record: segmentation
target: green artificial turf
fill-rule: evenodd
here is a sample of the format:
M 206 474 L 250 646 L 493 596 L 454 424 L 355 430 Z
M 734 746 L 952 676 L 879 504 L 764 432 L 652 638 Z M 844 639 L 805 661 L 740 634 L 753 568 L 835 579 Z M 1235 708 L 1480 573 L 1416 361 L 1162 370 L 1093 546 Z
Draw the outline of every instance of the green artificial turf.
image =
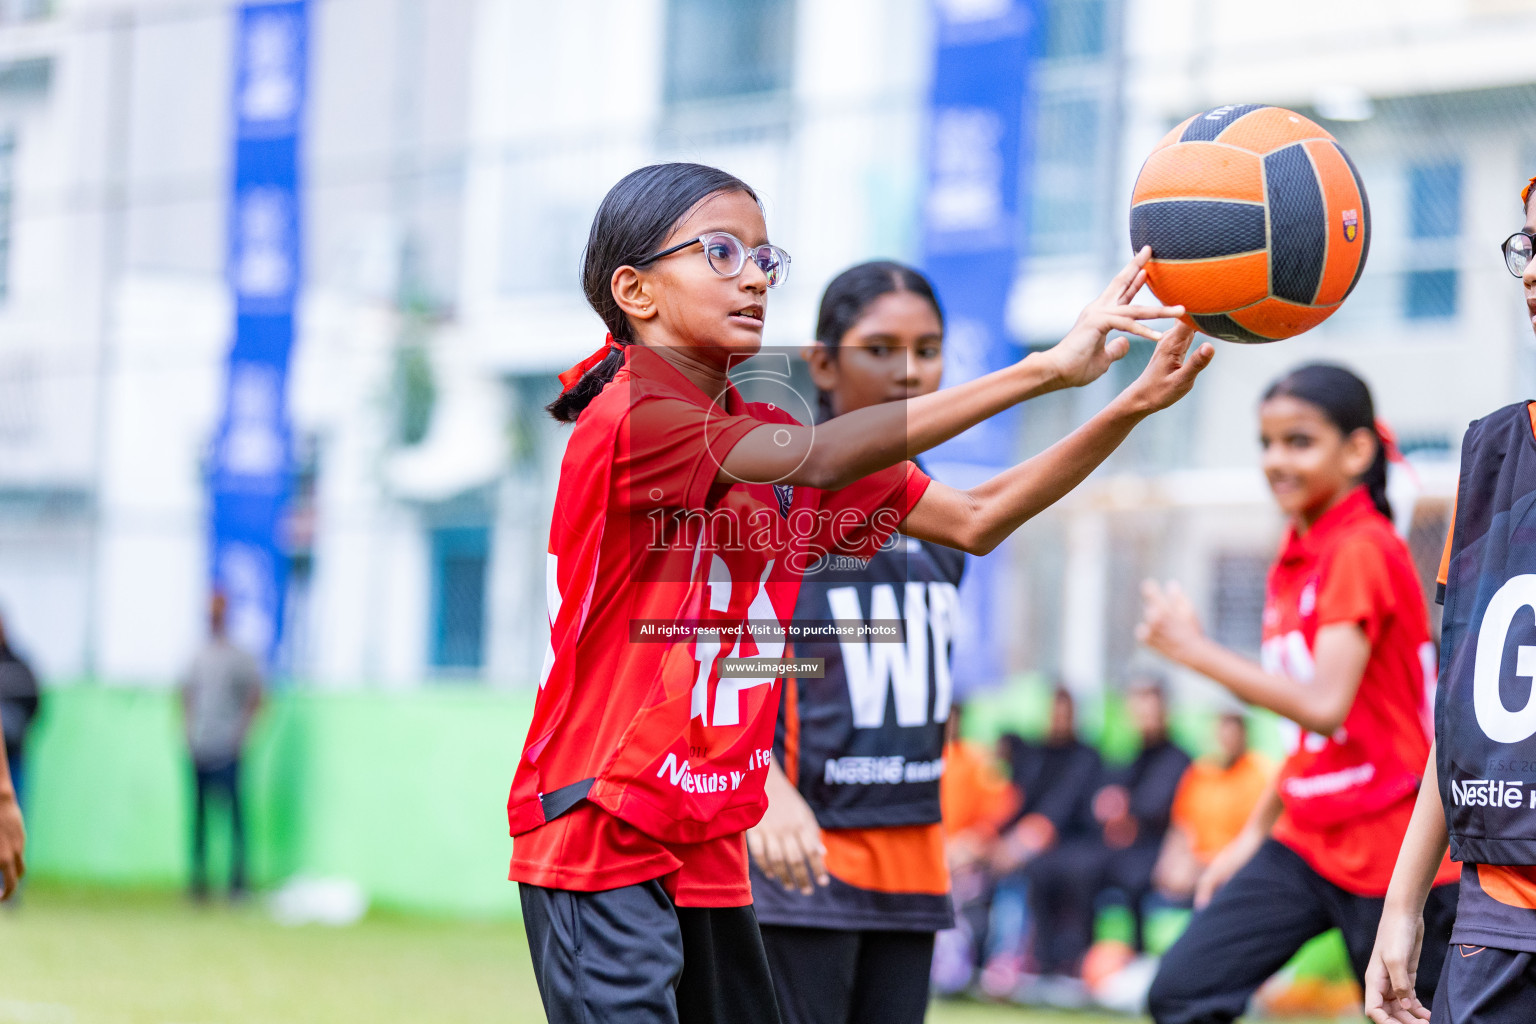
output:
M 0 910 L 0 1022 L 7 1024 L 347 1024 L 443 1024 L 495 1022 L 543 1022 L 520 925 L 515 922 L 460 922 L 374 914 L 352 928 L 284 927 L 271 921 L 260 904 L 194 906 L 172 894 L 69 887 L 33 883 L 16 911 Z M 969 1003 L 943 1003 L 928 1015 L 934 1024 L 1130 1024 L 1126 1017 L 1026 1010 Z

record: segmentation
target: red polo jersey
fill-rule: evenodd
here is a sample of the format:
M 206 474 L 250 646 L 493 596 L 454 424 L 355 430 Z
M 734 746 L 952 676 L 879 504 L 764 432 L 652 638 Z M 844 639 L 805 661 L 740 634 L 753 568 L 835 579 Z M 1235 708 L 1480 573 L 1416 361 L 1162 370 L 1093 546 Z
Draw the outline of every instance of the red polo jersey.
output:
M 1355 699 L 1341 727 L 1328 737 L 1296 729 L 1292 749 L 1276 781 L 1285 808 L 1272 833 L 1326 879 L 1357 895 L 1384 896 L 1410 816 L 1430 747 L 1432 695 L 1436 677 L 1436 651 L 1430 639 L 1423 596 L 1408 549 L 1361 486 L 1318 519 L 1304 534 L 1289 530 L 1269 577 L 1264 619 L 1262 658 L 1265 668 L 1307 686 L 1314 678 L 1314 643 L 1320 627 L 1351 622 L 1361 627 L 1372 648 Z M 1456 880 L 1458 869 L 1446 860 L 1437 875 L 1436 885 Z
M 796 422 L 781 407 L 744 401 L 732 386 L 712 400 L 658 352 L 637 345 L 626 348 L 626 366 L 579 417 L 562 462 L 547 564 L 551 640 L 532 722 L 507 803 L 514 848 L 510 878 L 547 887 L 593 892 L 662 877 L 680 905 L 727 906 L 751 903 L 742 832 L 760 819 L 782 679 L 721 676 L 722 659 L 783 656 L 784 636 L 761 633 L 763 623 L 791 623 L 803 570 L 830 551 L 867 557 L 883 543 L 924 492 L 929 478 L 907 462 L 833 492 L 777 483 L 717 482 L 722 459 L 746 434 L 765 424 Z M 594 779 L 587 801 L 553 821 L 545 821 L 540 796 L 584 779 Z

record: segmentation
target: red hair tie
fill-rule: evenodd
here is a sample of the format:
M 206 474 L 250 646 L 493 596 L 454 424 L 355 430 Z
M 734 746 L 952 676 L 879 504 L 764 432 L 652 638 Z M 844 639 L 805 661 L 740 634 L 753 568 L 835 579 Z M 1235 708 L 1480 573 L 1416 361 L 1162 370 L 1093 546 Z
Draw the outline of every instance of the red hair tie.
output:
M 587 372 L 607 357 L 610 351 L 622 351 L 622 345 L 616 342 L 610 332 L 602 346 L 587 357 L 558 375 L 563 391 L 568 391 L 575 386 Z
M 1373 423 L 1384 454 L 1389 462 L 1400 466 L 1416 489 L 1421 489 L 1421 481 L 1412 463 L 1408 461 L 1402 452 L 1395 434 L 1388 424 L 1379 418 Z
M 1521 192 L 1521 196 L 1522 206 L 1527 206 L 1529 202 L 1529 198 L 1534 188 L 1536 188 L 1536 176 L 1533 176 Z
M 1407 460 L 1401 451 L 1395 434 L 1384 420 L 1377 418 L 1374 423 L 1374 427 L 1382 445 L 1384 454 L 1389 462 L 1400 464 L 1406 464 Z

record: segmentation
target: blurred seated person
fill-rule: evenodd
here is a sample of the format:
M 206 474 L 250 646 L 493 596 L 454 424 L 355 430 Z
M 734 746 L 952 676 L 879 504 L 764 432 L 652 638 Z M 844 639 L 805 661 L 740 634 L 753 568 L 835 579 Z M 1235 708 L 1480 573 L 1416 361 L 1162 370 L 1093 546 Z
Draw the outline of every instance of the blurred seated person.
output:
M 1039 967 L 1028 962 L 1026 951 L 1032 905 L 1030 865 L 1060 845 L 1076 843 L 1093 835 L 1097 827 L 1091 815 L 1091 802 L 1102 775 L 1102 762 L 1096 749 L 1077 738 L 1074 699 L 1069 691 L 1059 685 L 1052 694 L 1047 732 L 1042 742 L 1032 743 L 1009 734 L 1001 743 L 1022 803 L 1003 827 L 988 859 L 993 883 L 985 926 L 984 967 L 979 983 L 984 993 L 1000 999 L 1011 994 L 1025 970 Z M 1047 950 L 1046 968 L 1053 962 Z
M 976 937 L 985 933 L 992 885 L 988 868 L 991 853 L 998 840 L 998 827 L 1013 815 L 1019 803 L 1018 792 L 999 768 L 997 757 L 983 745 L 961 738 L 961 707 L 954 706 L 948 722 L 944 772 L 940 781 L 941 813 L 945 831 L 946 855 L 951 876 L 951 893 L 957 916 L 955 927 L 937 934 L 931 987 L 939 995 L 957 995 L 969 986 L 975 967 Z
M 1097 750 L 1077 738 L 1074 697 L 1064 687 L 1057 687 L 1052 695 L 1048 728 L 1043 742 L 1033 743 L 1011 736 L 1004 736 L 1004 745 L 1014 786 L 1022 797 L 1017 810 L 1003 826 L 991 862 L 994 873 L 1001 876 L 1015 872 L 1064 837 L 1074 837 L 1094 830 L 1088 806 L 1103 767 Z
M 1145 675 L 1134 678 L 1127 687 L 1126 706 L 1140 742 L 1140 750 L 1128 766 L 1103 773 L 1088 806 L 1093 827 L 1084 834 L 1062 840 L 1024 867 L 1035 928 L 1034 958 L 1040 973 L 1075 977 L 1091 944 L 1099 895 L 1114 891 L 1133 914 L 1136 951 L 1143 950 L 1142 904 L 1152 890 L 1152 877 L 1168 825 L 1175 792 L 1191 758 L 1170 740 L 1163 684 L 1159 678 Z
M 1156 892 L 1170 903 L 1191 906 L 1198 879 L 1215 856 L 1239 834 L 1274 773 L 1274 767 L 1264 755 L 1249 749 L 1246 717 L 1239 711 L 1226 711 L 1217 718 L 1214 731 L 1215 748 L 1210 755 L 1190 765 L 1179 784 L 1172 807 L 1170 823 L 1153 876 Z
M 960 736 L 963 710 L 959 705 L 952 707 L 948 721 L 943 775 L 940 780 L 941 813 L 945 831 L 946 853 L 951 872 L 972 871 L 985 864 L 998 838 L 999 827 L 1013 815 L 1019 804 L 1018 792 L 1001 770 L 991 749 Z

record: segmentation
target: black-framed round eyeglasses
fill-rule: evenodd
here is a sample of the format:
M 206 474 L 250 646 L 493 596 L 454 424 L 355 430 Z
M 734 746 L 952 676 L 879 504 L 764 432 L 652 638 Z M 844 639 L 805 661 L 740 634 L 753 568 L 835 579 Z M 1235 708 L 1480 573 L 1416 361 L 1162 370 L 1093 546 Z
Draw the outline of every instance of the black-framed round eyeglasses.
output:
M 791 258 L 787 252 L 774 245 L 766 244 L 754 248 L 748 246 L 733 234 L 721 231 L 705 234 L 634 261 L 631 265 L 638 268 L 697 244 L 701 245 L 711 269 L 722 277 L 731 278 L 739 275 L 749 259 L 761 269 L 767 279 L 767 285 L 771 288 L 781 285 L 786 279 Z
M 1518 278 L 1522 278 L 1536 248 L 1536 234 L 1522 230 L 1513 234 L 1501 244 L 1501 248 L 1506 266 L 1512 275 Z

